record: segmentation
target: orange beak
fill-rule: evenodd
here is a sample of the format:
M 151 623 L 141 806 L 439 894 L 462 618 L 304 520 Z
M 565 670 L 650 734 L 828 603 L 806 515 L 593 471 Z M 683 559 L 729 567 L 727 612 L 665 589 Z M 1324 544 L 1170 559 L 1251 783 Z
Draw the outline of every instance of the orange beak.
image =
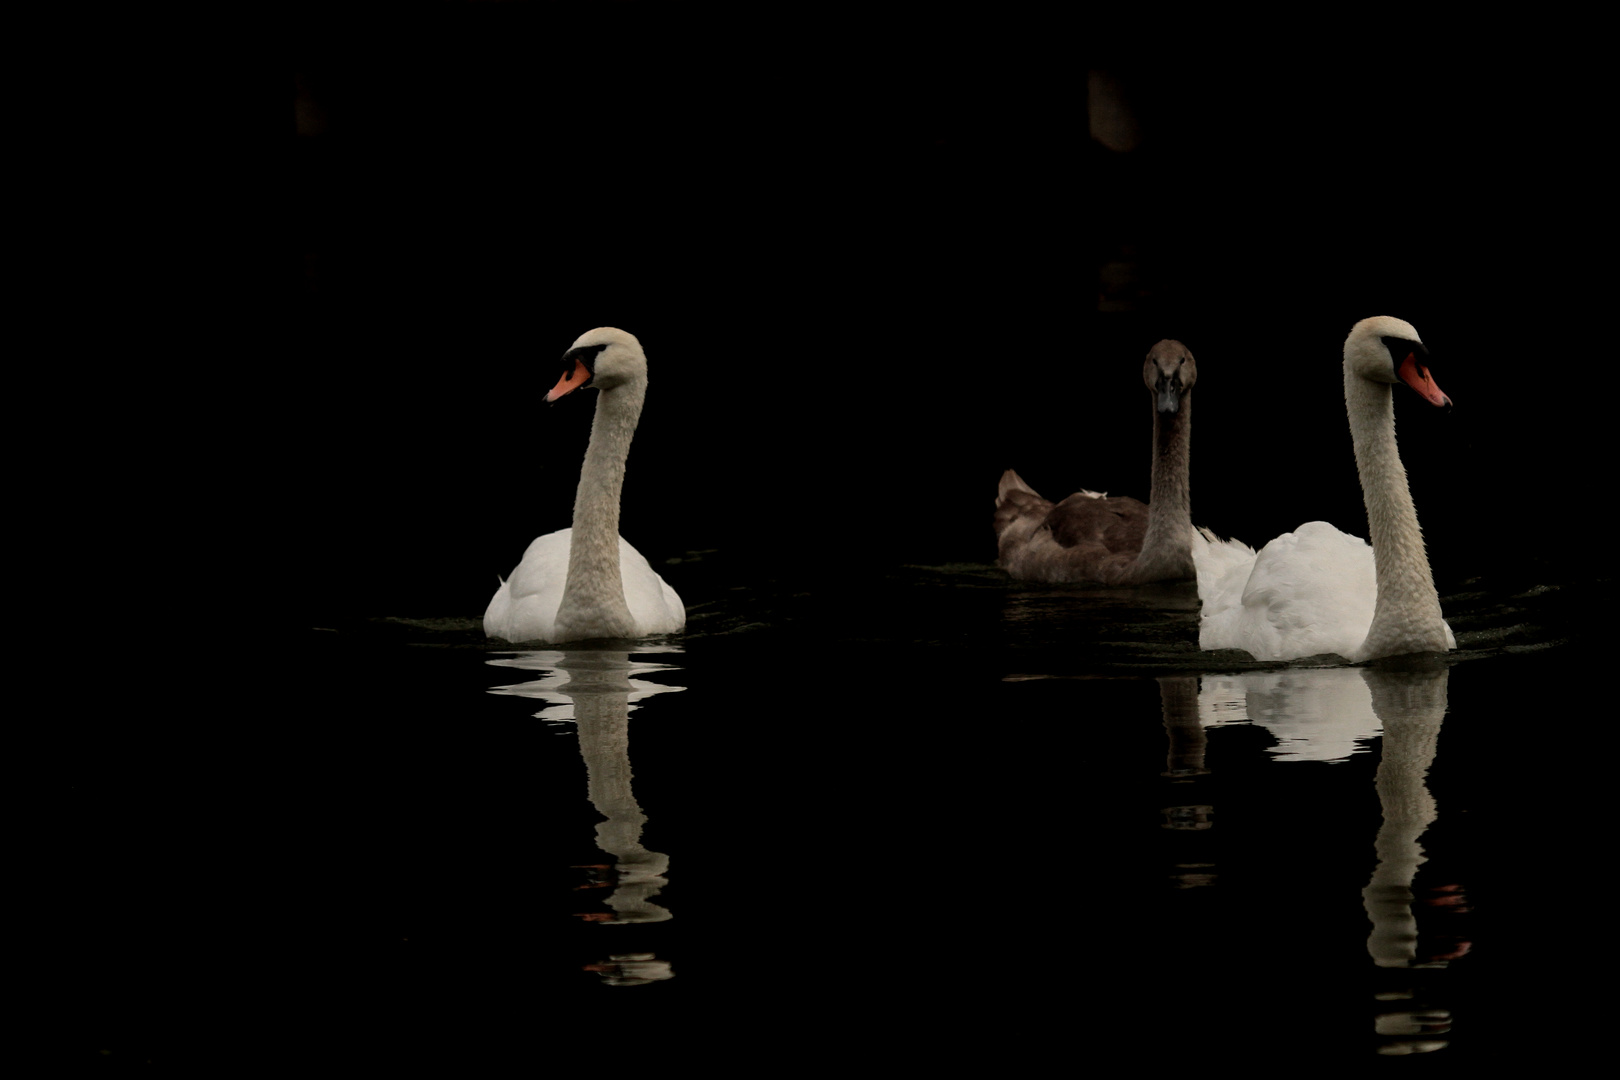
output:
M 591 372 L 582 362 L 575 361 L 571 371 L 565 372 L 558 382 L 548 393 L 545 399 L 547 403 L 552 403 L 583 385 L 591 378 Z
M 1397 374 L 1403 381 L 1427 401 L 1436 406 L 1448 408 L 1452 406 L 1451 400 L 1438 387 L 1426 369 L 1417 363 L 1414 354 L 1409 354 L 1399 367 Z

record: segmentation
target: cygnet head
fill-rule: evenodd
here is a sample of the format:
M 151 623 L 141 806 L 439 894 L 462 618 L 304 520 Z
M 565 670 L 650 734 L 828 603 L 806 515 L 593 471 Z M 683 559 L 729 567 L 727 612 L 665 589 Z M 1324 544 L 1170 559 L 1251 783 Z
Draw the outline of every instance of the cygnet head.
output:
M 590 386 L 605 392 L 625 383 L 646 381 L 646 359 L 640 343 L 634 335 L 613 327 L 599 327 L 582 334 L 562 357 L 562 376 L 546 397 L 546 402 L 554 402 L 577 389 Z
M 1191 353 L 1181 342 L 1170 339 L 1162 339 L 1149 350 L 1143 366 L 1143 380 L 1154 396 L 1156 409 L 1160 414 L 1174 414 L 1178 412 L 1184 399 L 1196 381 L 1197 374 L 1196 363 Z
M 1404 382 L 1432 405 L 1449 408 L 1452 402 L 1436 385 L 1426 366 L 1428 353 L 1411 324 L 1394 317 L 1380 316 L 1362 320 L 1353 327 L 1344 344 L 1344 366 L 1346 372 L 1374 382 L 1389 384 Z

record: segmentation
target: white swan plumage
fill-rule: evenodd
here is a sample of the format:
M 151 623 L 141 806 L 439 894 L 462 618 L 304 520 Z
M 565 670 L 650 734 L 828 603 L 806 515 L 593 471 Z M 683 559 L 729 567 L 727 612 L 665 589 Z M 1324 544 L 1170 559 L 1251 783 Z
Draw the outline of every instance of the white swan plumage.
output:
M 1451 403 L 1434 382 L 1426 367 L 1427 352 L 1413 326 L 1402 320 L 1381 315 L 1354 325 L 1343 346 L 1345 400 L 1373 544 L 1317 520 L 1276 538 L 1259 551 L 1200 529 L 1193 545 L 1202 610 L 1199 641 L 1201 649 L 1241 649 L 1262 660 L 1286 660 L 1331 652 L 1357 662 L 1385 656 L 1453 650 L 1456 638 L 1444 620 L 1395 437 L 1392 386 L 1403 381 L 1432 405 L 1449 408 Z
M 626 455 L 643 407 L 647 380 L 645 355 L 636 337 L 613 327 L 600 327 L 581 335 L 564 355 L 562 377 L 545 398 L 551 403 L 584 386 L 598 390 L 598 400 L 576 494 L 572 527 L 541 536 L 530 542 L 519 565 L 498 587 L 484 614 L 485 635 L 510 641 L 566 642 L 595 638 L 627 638 L 678 632 L 685 627 L 685 607 L 677 594 L 638 551 L 617 534 Z
M 1052 582 L 1096 582 L 1119 586 L 1193 578 L 1196 572 L 1191 552 L 1193 533 L 1190 515 L 1189 468 L 1191 392 L 1197 376 L 1196 361 L 1180 341 L 1165 339 L 1155 344 L 1143 362 L 1143 379 L 1153 399 L 1153 448 L 1149 503 L 1082 490 L 1055 504 L 1041 497 L 1011 469 L 1000 480 L 994 518 L 999 563 L 1016 579 Z

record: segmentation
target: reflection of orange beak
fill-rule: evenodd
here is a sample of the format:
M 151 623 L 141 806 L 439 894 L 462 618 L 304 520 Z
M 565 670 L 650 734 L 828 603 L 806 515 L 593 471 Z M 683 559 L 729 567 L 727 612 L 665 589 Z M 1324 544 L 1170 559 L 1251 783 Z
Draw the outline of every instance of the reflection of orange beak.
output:
M 1421 367 L 1416 361 L 1415 354 L 1409 354 L 1399 367 L 1397 373 L 1402 380 L 1427 401 L 1436 406 L 1448 408 L 1452 406 L 1451 400 L 1438 388 L 1426 368 Z
M 582 362 L 575 361 L 572 370 L 564 374 L 546 396 L 546 402 L 552 403 L 581 386 L 591 378 L 591 372 Z

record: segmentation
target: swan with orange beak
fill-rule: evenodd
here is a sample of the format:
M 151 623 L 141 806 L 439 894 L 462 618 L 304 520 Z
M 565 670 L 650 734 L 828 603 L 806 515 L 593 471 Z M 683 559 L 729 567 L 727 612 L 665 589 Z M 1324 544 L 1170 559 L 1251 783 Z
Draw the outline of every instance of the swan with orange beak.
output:
M 621 496 L 629 447 L 644 404 L 648 363 L 637 337 L 616 328 L 601 327 L 580 336 L 563 356 L 561 377 L 544 398 L 549 404 L 586 387 L 599 392 L 591 433 L 576 492 L 572 527 L 535 538 L 510 576 L 501 582 L 485 611 L 485 635 L 512 641 L 566 642 L 597 638 L 633 638 L 677 632 L 685 627 L 685 608 L 679 597 L 639 552 L 618 535 Z
M 1240 649 L 1261 660 L 1289 660 L 1332 653 L 1357 662 L 1404 654 L 1445 652 L 1456 647 L 1454 634 L 1445 622 L 1395 434 L 1393 387 L 1404 383 L 1432 406 L 1449 409 L 1452 401 L 1438 387 L 1426 367 L 1428 353 L 1415 328 L 1405 320 L 1382 316 L 1362 320 L 1353 326 L 1343 346 L 1343 380 L 1346 411 L 1372 544 L 1319 520 L 1277 537 L 1259 551 L 1202 531 L 1193 546 L 1202 609 L 1199 641 L 1202 649 Z

